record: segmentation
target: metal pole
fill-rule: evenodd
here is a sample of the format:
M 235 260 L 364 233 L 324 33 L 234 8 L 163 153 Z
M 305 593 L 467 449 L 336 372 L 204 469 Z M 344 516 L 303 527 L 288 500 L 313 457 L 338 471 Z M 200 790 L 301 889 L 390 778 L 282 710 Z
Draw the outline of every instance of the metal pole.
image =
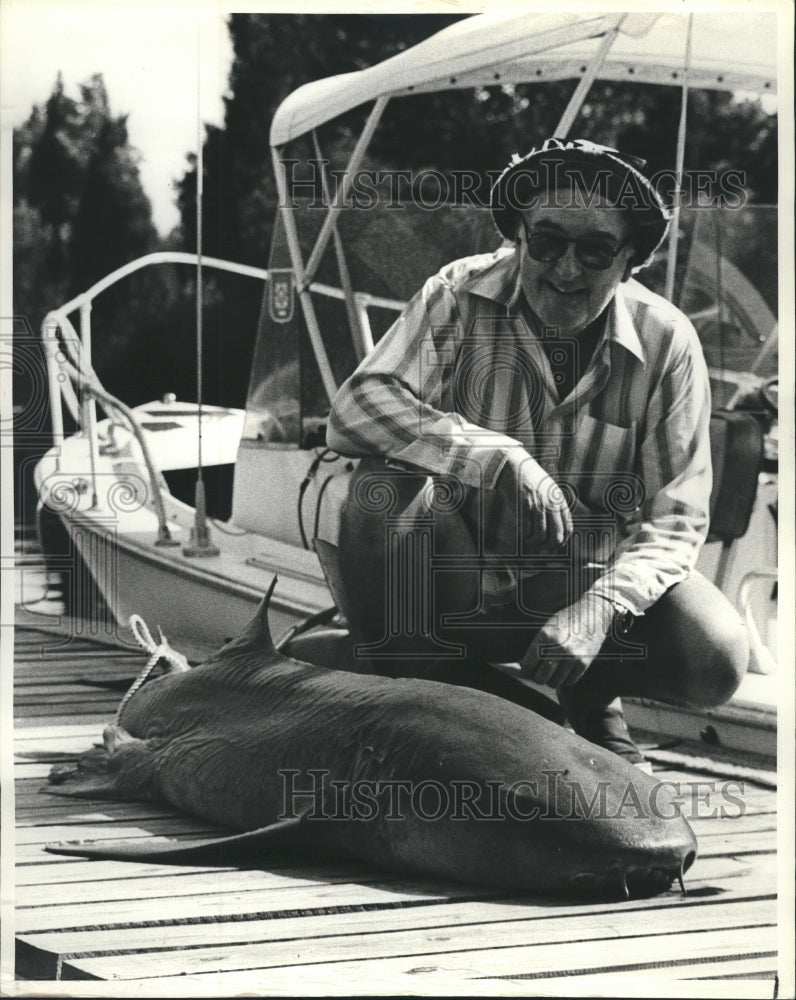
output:
M 331 235 L 336 217 L 344 206 L 353 182 L 353 175 L 359 166 L 388 101 L 388 97 L 380 96 L 376 101 L 358 141 L 353 151 L 343 179 L 341 196 L 330 207 L 306 266 L 304 280 L 305 284 L 311 282 L 316 272 Z M 298 290 L 303 290 L 303 284 Z
M 321 334 L 310 293 L 306 281 L 302 254 L 295 221 L 293 204 L 288 200 L 287 185 L 283 165 L 277 149 L 272 147 L 272 156 L 279 197 L 280 208 L 285 226 L 285 231 L 292 263 L 296 285 L 299 290 L 299 300 L 301 304 L 309 335 L 326 393 L 330 404 L 337 391 L 337 387 Z
M 83 402 L 84 419 L 86 424 L 86 432 L 89 448 L 92 496 L 91 509 L 98 508 L 97 469 L 99 455 L 97 433 L 96 408 L 96 401 L 92 396 L 84 397 Z M 91 313 L 91 302 L 84 302 L 80 308 L 81 368 L 89 378 L 92 374 L 91 329 L 90 319 Z
M 673 302 L 681 201 L 681 189 L 684 160 L 687 113 L 687 104 L 691 58 L 691 47 L 693 15 L 689 14 L 688 20 L 681 100 L 681 109 L 678 133 L 675 170 L 677 183 L 674 193 L 674 203 L 668 249 L 665 297 Z
M 53 442 L 55 449 L 56 470 L 60 471 L 61 446 L 64 439 L 63 416 L 57 369 L 57 356 L 60 350 L 57 338 L 57 324 L 47 316 L 42 324 L 42 340 L 45 347 L 51 422 Z M 48 326 L 53 330 L 52 338 L 48 338 Z
M 359 324 L 359 315 L 342 240 L 335 220 L 333 231 L 334 246 L 342 288 L 345 298 L 346 313 L 358 361 L 362 360 L 367 353 L 362 331 Z M 313 129 L 312 136 L 317 159 L 321 165 L 321 175 L 324 198 L 331 203 L 328 180 L 317 135 L 317 131 Z
M 189 544 L 183 548 L 183 555 L 191 557 L 219 556 L 220 550 L 211 542 L 206 513 L 206 500 L 203 476 L 202 435 L 203 425 L 203 318 L 202 249 L 203 158 L 203 134 L 201 110 L 201 11 L 197 20 L 197 123 L 196 202 L 197 251 L 196 270 L 196 290 L 197 422 L 198 439 L 197 478 L 195 485 L 195 510 L 194 523 Z
M 578 84 L 553 134 L 558 138 L 566 139 L 585 98 L 605 60 L 609 51 L 612 46 L 627 15 L 624 14 L 615 27 L 606 32 L 602 39 L 592 62 Z
M 365 296 L 355 293 L 354 297 L 358 315 L 360 332 L 362 337 L 362 344 L 363 356 L 367 356 L 374 348 L 373 338 L 368 311 L 367 312 L 368 301 Z

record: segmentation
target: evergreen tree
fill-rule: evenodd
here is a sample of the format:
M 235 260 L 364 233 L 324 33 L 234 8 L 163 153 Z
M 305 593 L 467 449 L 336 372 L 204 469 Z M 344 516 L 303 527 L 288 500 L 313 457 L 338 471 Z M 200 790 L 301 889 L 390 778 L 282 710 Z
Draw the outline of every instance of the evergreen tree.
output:
M 126 118 L 106 117 L 98 123 L 93 151 L 83 173 L 82 195 L 73 222 L 73 231 L 70 243 L 70 273 L 72 294 L 78 293 L 110 271 L 152 249 L 157 238 L 151 215 L 151 205 L 141 185 L 136 155 L 129 145 Z
M 36 108 L 27 124 L 28 131 L 35 140 L 32 144 L 26 171 L 25 193 L 29 202 L 38 209 L 43 223 L 52 227 L 53 243 L 58 252 L 62 252 L 69 238 L 69 224 L 73 218 L 81 194 L 83 170 L 89 155 L 82 132 L 82 117 L 79 104 L 65 95 L 62 78 L 59 72 L 52 95 L 47 102 L 44 117 Z
M 223 129 L 208 128 L 205 145 L 204 230 L 206 252 L 259 265 L 266 262 L 277 199 L 269 143 L 270 122 L 281 101 L 302 83 L 371 66 L 410 47 L 457 20 L 462 15 L 271 15 L 235 14 L 229 22 L 234 54 Z M 576 82 L 569 80 L 538 84 L 502 85 L 399 98 L 390 101 L 368 152 L 370 165 L 411 169 L 474 170 L 482 176 L 503 167 L 511 151 L 523 152 L 553 132 Z M 689 101 L 687 168 L 744 170 L 750 200 L 769 203 L 776 200 L 776 121 L 755 103 L 735 101 L 730 93 L 693 92 Z M 651 171 L 673 168 L 680 108 L 679 88 L 598 80 L 576 120 L 573 134 L 622 147 L 647 159 Z M 319 129 L 323 152 L 336 168 L 343 165 L 365 114 L 361 107 Z M 192 162 L 179 184 L 178 203 L 187 244 L 191 248 L 195 237 L 195 168 Z M 294 142 L 297 157 L 313 156 L 308 138 Z
M 158 239 L 152 220 L 151 207 L 140 182 L 137 152 L 130 146 L 125 116 L 113 116 L 101 75 L 94 75 L 81 86 L 79 101 L 66 96 L 60 73 L 45 107 L 35 106 L 26 122 L 14 132 L 14 290 L 16 315 L 25 317 L 30 328 L 37 331 L 46 312 L 80 292 L 113 269 L 157 247 Z M 94 303 L 92 319 L 93 360 L 98 372 L 113 391 L 150 399 L 160 377 L 151 364 L 151 344 L 145 345 L 146 337 L 159 341 L 168 325 L 167 309 L 178 293 L 173 278 L 154 272 L 143 272 L 100 296 Z M 136 370 L 145 377 L 139 385 L 132 382 Z

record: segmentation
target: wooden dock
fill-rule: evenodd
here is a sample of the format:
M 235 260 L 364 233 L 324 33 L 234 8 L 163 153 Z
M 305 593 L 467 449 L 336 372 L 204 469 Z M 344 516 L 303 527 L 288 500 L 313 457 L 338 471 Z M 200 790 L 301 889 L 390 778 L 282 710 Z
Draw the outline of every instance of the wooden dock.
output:
M 699 842 L 700 856 L 687 877 L 688 897 L 674 889 L 654 899 L 578 904 L 559 899 L 521 896 L 473 885 L 407 880 L 357 864 L 277 854 L 255 868 L 90 861 L 47 853 L 43 845 L 61 840 L 207 836 L 218 833 L 207 824 L 158 806 L 60 798 L 39 792 L 54 761 L 70 760 L 101 738 L 103 725 L 112 718 L 125 686 L 146 660 L 141 654 L 65 632 L 31 612 L 18 608 L 15 636 L 16 977 L 23 980 L 101 980 L 135 988 L 136 995 L 348 995 L 382 993 L 405 995 L 555 995 L 702 996 L 710 983 L 723 980 L 721 996 L 777 996 L 776 791 L 748 780 L 725 787 L 722 778 L 691 770 L 658 770 L 658 777 L 678 783 Z M 115 995 L 109 982 L 102 995 Z

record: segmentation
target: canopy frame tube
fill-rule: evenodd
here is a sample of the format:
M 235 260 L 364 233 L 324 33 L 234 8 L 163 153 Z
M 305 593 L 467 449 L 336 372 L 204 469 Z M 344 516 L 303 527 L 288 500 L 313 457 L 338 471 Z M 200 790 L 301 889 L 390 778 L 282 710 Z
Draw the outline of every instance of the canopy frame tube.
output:
M 345 304 L 350 333 L 353 339 L 358 362 L 363 360 L 368 352 L 367 345 L 360 322 L 360 316 L 352 284 L 344 247 L 336 219 L 333 225 L 333 240 L 342 290 L 345 296 Z M 326 162 L 323 158 L 317 134 L 317 129 L 312 129 L 312 136 L 315 153 L 321 168 L 322 189 L 325 199 L 330 202 L 331 197 L 326 170 Z M 369 345 L 372 349 L 372 337 Z
M 272 156 L 279 198 L 279 210 L 282 214 L 294 275 L 294 279 L 310 339 L 327 396 L 331 404 L 337 390 L 337 385 L 323 340 L 310 292 L 310 286 L 332 234 L 336 229 L 337 217 L 344 206 L 353 182 L 353 175 L 361 163 L 389 98 L 383 95 L 376 100 L 352 153 L 342 179 L 342 190 L 331 202 L 315 244 L 306 265 L 303 259 L 295 217 L 295 208 L 289 195 L 285 165 L 282 156 L 283 147 L 272 147 Z M 360 338 L 359 349 L 371 338 Z
M 568 134 L 597 75 L 604 63 L 610 50 L 619 34 L 622 24 L 628 15 L 624 15 L 613 28 L 607 31 L 600 41 L 597 51 L 588 68 L 580 80 L 559 122 L 554 135 L 563 139 L 567 138 Z
M 319 369 L 323 385 L 328 398 L 331 403 L 337 391 L 337 386 L 325 347 L 312 300 L 303 260 L 294 213 L 294 207 L 288 196 L 286 172 L 280 149 L 272 147 L 272 157 L 279 198 L 279 207 L 285 226 L 285 231 L 294 274 L 294 279 L 311 343 Z
M 687 114 L 691 63 L 691 49 L 694 14 L 689 14 L 684 58 L 681 97 L 681 108 L 678 128 L 675 171 L 676 179 L 672 219 L 670 227 L 667 254 L 667 266 L 664 297 L 673 303 L 677 258 L 677 252 L 682 196 L 682 189 L 685 154 Z
M 330 238 L 338 215 L 344 206 L 353 182 L 353 175 L 360 165 L 389 99 L 387 96 L 381 96 L 375 102 L 351 156 L 342 179 L 342 191 L 339 196 L 335 197 L 329 207 L 328 212 L 306 265 L 304 276 L 304 284 L 311 282 L 317 270 Z M 298 290 L 303 291 L 303 286 Z
M 389 95 L 381 95 L 376 99 L 352 153 L 342 178 L 341 191 L 331 198 L 328 210 L 312 251 L 306 263 L 303 258 L 295 218 L 295 208 L 289 195 L 286 172 L 282 154 L 285 147 L 272 147 L 271 151 L 279 197 L 279 210 L 282 214 L 294 275 L 295 283 L 313 349 L 327 396 L 331 403 L 338 389 L 325 347 L 309 289 L 332 234 L 337 236 L 337 218 L 344 207 L 353 182 L 353 175 L 360 165 L 389 100 Z M 562 117 L 558 134 L 563 126 L 568 131 L 612 45 L 618 35 L 626 14 L 601 37 L 599 46 L 584 77 L 579 83 Z M 353 320 L 356 326 L 351 330 L 358 356 L 373 346 L 369 325 L 362 324 L 363 315 L 367 320 L 367 312 L 358 301 L 355 316 L 349 315 L 349 322 Z M 318 150 L 317 130 L 313 129 L 313 140 Z M 329 191 L 324 183 L 324 196 Z

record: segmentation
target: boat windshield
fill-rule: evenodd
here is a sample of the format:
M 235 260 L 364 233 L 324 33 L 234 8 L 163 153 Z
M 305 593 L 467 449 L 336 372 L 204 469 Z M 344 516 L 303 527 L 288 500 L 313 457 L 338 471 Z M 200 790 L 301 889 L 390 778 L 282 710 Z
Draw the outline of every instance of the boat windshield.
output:
M 694 208 L 682 211 L 674 301 L 689 317 L 697 330 L 711 375 L 714 408 L 724 407 L 730 402 L 737 387 L 753 376 L 759 381 L 776 377 L 778 369 L 778 346 L 777 327 L 778 299 L 777 206 L 746 205 L 738 208 Z M 660 252 L 652 266 L 639 274 L 640 280 L 654 291 L 662 293 L 665 279 L 665 252 Z
M 346 209 L 338 218 L 339 241 L 343 249 L 344 263 L 353 291 L 401 303 L 408 301 L 428 277 L 450 261 L 463 256 L 496 250 L 502 241 L 486 209 L 448 206 L 432 210 L 404 203 L 391 208 L 388 202 L 367 210 Z M 260 318 L 247 403 L 247 417 L 243 437 L 269 446 L 308 446 L 317 442 L 330 407 L 297 294 L 289 283 L 290 264 L 282 221 L 275 230 L 267 286 Z M 329 243 L 313 283 L 312 300 L 335 382 L 338 386 L 355 369 L 358 358 L 351 326 L 352 319 L 341 290 L 344 283 L 333 240 Z M 308 259 L 326 214 L 321 204 L 298 203 L 295 213 L 304 261 Z M 398 308 L 388 308 L 383 304 L 369 305 L 367 319 L 375 343 L 397 318 Z M 336 289 L 339 297 L 332 297 L 317 286 Z
M 777 207 L 748 205 L 735 209 L 682 209 L 674 301 L 689 315 L 700 336 L 711 373 L 714 407 L 725 406 L 750 372 L 759 378 L 776 376 L 777 248 Z M 421 287 L 424 281 L 452 259 L 497 250 L 502 241 L 486 208 L 445 204 L 432 209 L 385 200 L 367 209 L 346 208 L 338 217 L 337 228 L 343 258 L 330 240 L 313 283 L 312 299 L 333 378 L 338 386 L 355 368 L 359 357 L 351 324 L 356 322 L 341 290 L 347 284 L 356 292 L 404 303 Z M 249 392 L 244 437 L 268 446 L 307 447 L 322 443 L 329 402 L 294 285 L 282 221 L 275 228 L 267 288 L 260 319 Z M 326 213 L 320 201 L 296 204 L 295 216 L 304 260 L 308 259 Z M 374 344 L 396 319 L 397 309 L 370 303 L 366 315 Z M 654 291 L 663 293 L 667 253 L 664 245 L 652 266 L 639 273 L 639 280 Z

